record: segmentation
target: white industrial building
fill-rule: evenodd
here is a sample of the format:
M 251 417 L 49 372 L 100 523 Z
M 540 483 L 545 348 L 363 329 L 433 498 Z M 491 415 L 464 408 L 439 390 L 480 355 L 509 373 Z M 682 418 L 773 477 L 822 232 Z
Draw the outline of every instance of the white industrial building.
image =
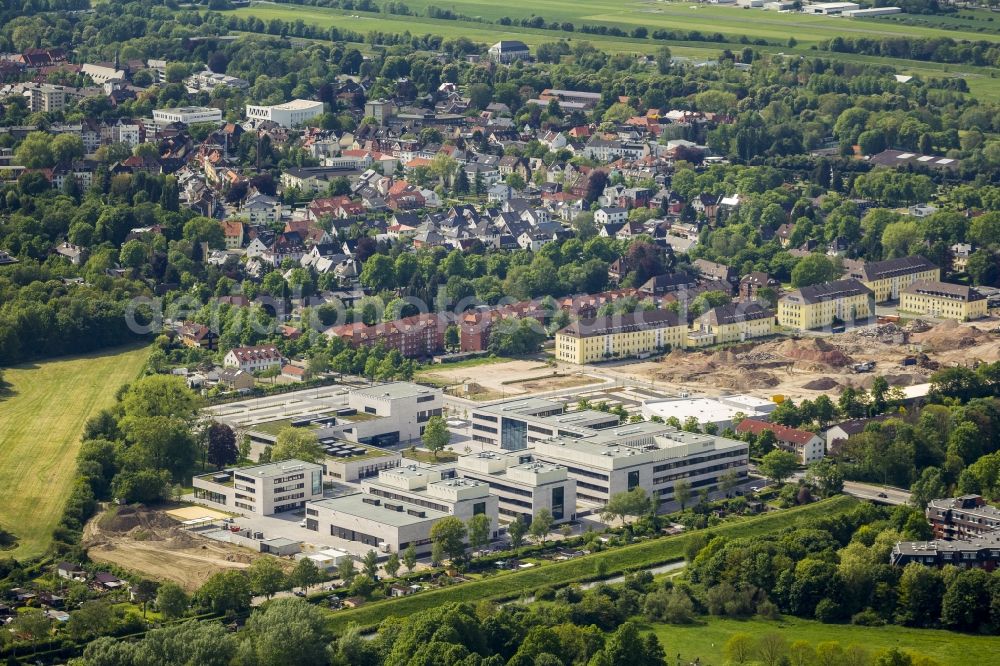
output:
M 567 468 L 561 465 L 553 465 L 531 460 L 531 453 L 501 453 L 485 451 L 458 457 L 456 472 L 460 477 L 479 481 L 488 485 L 491 493 L 497 496 L 499 501 L 498 511 L 502 520 L 512 520 L 518 517 L 529 526 L 533 518 L 541 509 L 548 509 L 556 524 L 576 519 L 576 481 L 569 477 Z
M 852 18 L 857 18 L 874 17 L 898 14 L 904 11 L 899 7 L 872 7 L 874 8 L 856 9 L 843 12 L 843 15 Z
M 307 501 L 323 498 L 322 466 L 295 459 L 249 467 L 229 469 L 219 472 L 193 477 L 194 498 L 200 503 L 221 508 L 227 511 L 243 514 L 269 515 L 302 508 Z
M 733 420 L 741 414 L 745 417 L 762 417 L 773 412 L 777 405 L 772 401 L 748 395 L 733 395 L 716 398 L 701 397 L 695 398 L 682 398 L 644 401 L 640 412 L 647 420 L 658 416 L 666 421 L 675 417 L 682 424 L 692 417 L 698 420 L 699 425 L 714 424 L 720 431 L 738 424 Z
M 274 122 L 283 127 L 288 128 L 299 126 L 320 115 L 324 112 L 324 103 L 317 101 L 298 99 L 282 104 L 266 106 L 246 105 L 246 115 L 248 120 L 265 120 Z
M 321 534 L 361 543 L 384 552 L 400 552 L 412 544 L 419 554 L 429 552 L 431 543 L 430 533 L 432 526 L 445 517 L 453 516 L 466 523 L 475 515 L 484 514 L 490 519 L 491 537 L 495 537 L 498 524 L 498 498 L 491 494 L 488 484 L 470 479 L 455 478 L 442 479 L 441 472 L 434 469 L 409 466 L 381 472 L 377 480 L 364 482 L 362 492 L 310 502 L 306 507 L 306 527 Z
M 846 2 L 825 2 L 806 5 L 802 8 L 803 13 L 830 15 L 841 15 L 846 12 L 860 9 L 860 5 L 856 3 Z
M 203 107 L 190 106 L 184 107 L 157 109 L 153 111 L 153 119 L 158 123 L 165 124 L 178 122 L 187 125 L 205 122 L 220 122 L 223 118 L 221 109 L 209 107 Z

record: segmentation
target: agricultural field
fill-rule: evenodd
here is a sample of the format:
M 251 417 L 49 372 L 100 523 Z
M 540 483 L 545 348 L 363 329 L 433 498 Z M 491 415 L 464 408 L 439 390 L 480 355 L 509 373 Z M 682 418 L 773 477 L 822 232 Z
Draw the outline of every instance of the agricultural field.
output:
M 20 558 L 43 554 L 50 542 L 52 532 L 60 517 L 76 467 L 74 462 L 85 422 L 98 411 L 113 404 L 117 389 L 136 378 L 145 362 L 149 350 L 133 347 L 21 365 L 4 369 L 4 378 L 8 385 L 0 399 L 0 484 L 5 490 L 4 499 L 0 504 L 0 524 L 19 538 L 18 548 L 7 554 Z
M 860 645 L 871 654 L 894 647 L 932 658 L 937 662 L 951 666 L 977 666 L 981 664 L 1000 663 L 1000 636 L 978 636 L 940 630 L 916 629 L 897 626 L 863 627 L 822 623 L 790 617 L 773 620 L 757 618 L 741 620 L 710 617 L 699 623 L 688 625 L 653 625 L 649 628 L 657 635 L 668 656 L 680 654 L 684 663 L 693 663 L 697 657 L 704 664 L 724 664 L 724 645 L 733 634 L 746 633 L 757 639 L 766 634 L 775 633 L 784 637 L 789 644 L 800 639 L 815 647 L 818 643 L 830 641 L 838 643 L 845 648 L 851 645 Z
M 532 4 L 529 16 L 540 16 L 547 22 L 569 22 L 575 25 L 602 25 L 630 31 L 637 27 L 654 30 L 697 31 L 704 35 L 720 33 L 730 39 L 766 40 L 770 45 L 755 47 L 773 53 L 816 55 L 815 45 L 838 36 L 879 38 L 892 36 L 945 37 L 953 39 L 1000 41 L 1000 23 L 992 22 L 988 11 L 963 11 L 960 15 L 974 18 L 906 16 L 906 20 L 860 19 L 771 12 L 701 4 L 646 1 L 620 4 L 604 0 L 577 2 L 569 0 L 542 0 Z M 667 44 L 675 56 L 697 60 L 715 58 L 723 48 L 739 48 L 741 44 L 698 41 L 664 41 L 492 24 L 505 16 L 521 18 L 526 13 L 482 0 L 456 0 L 445 7 L 465 18 L 461 20 L 432 19 L 425 16 L 429 5 L 442 6 L 434 0 L 411 0 L 405 3 L 417 16 L 402 16 L 270 2 L 263 0 L 225 14 L 256 17 L 266 22 L 275 18 L 291 22 L 299 21 L 325 28 L 336 27 L 364 34 L 371 32 L 431 34 L 447 39 L 462 37 L 488 44 L 503 39 L 520 39 L 532 47 L 559 39 L 586 41 L 610 53 L 650 54 Z M 1000 82 L 992 68 L 826 52 L 825 55 L 839 60 L 893 65 L 899 73 L 932 77 L 964 77 L 974 95 L 990 99 L 1000 99 Z M 795 46 L 788 46 L 789 36 L 796 38 Z

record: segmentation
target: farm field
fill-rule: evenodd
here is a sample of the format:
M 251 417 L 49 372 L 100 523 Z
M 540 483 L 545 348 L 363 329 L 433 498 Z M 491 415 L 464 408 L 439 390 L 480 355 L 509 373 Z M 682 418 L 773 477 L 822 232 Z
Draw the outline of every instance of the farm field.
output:
M 878 19 L 864 20 L 772 12 L 677 2 L 633 2 L 624 6 L 603 0 L 578 3 L 567 0 L 542 0 L 531 5 L 530 15 L 538 15 L 550 23 L 567 21 L 579 26 L 586 24 L 613 26 L 628 30 L 641 26 L 651 31 L 659 29 L 720 33 L 731 38 L 765 39 L 772 45 L 755 47 L 763 51 L 811 56 L 819 54 L 842 61 L 893 65 L 901 73 L 931 77 L 965 77 L 973 95 L 986 99 L 1000 99 L 1000 81 L 992 68 L 837 53 L 818 52 L 812 49 L 818 42 L 838 36 L 882 38 L 893 35 L 1000 41 L 1000 23 L 988 22 L 987 12 L 977 12 L 975 21 L 956 19 L 928 25 L 915 25 Z M 343 29 L 365 34 L 373 31 L 438 35 L 447 40 L 462 37 L 487 44 L 503 39 L 520 39 L 532 47 L 559 39 L 586 41 L 610 53 L 650 54 L 667 44 L 675 56 L 698 60 L 714 58 L 725 48 L 737 48 L 741 45 L 695 41 L 662 41 L 500 25 L 472 20 L 445 20 L 416 16 L 399 16 L 270 2 L 265 0 L 224 14 L 256 17 L 265 22 L 275 19 Z M 525 14 L 481 0 L 457 0 L 446 7 L 467 17 L 495 21 L 505 16 Z M 405 4 L 416 13 L 424 13 L 434 0 L 413 0 Z M 787 46 L 788 37 L 795 36 L 797 46 Z
M 853 644 L 860 645 L 871 654 L 894 647 L 932 658 L 939 663 L 951 666 L 976 666 L 989 663 L 1000 663 L 1000 637 L 971 635 L 939 630 L 915 629 L 896 626 L 869 627 L 829 624 L 789 617 L 773 620 L 759 619 L 740 620 L 710 617 L 702 624 L 683 625 L 655 625 L 649 626 L 659 639 L 667 655 L 680 654 L 684 663 L 694 662 L 697 657 L 704 664 L 724 664 L 723 647 L 731 635 L 745 632 L 756 639 L 767 633 L 776 633 L 784 637 L 789 644 L 802 639 L 812 645 L 827 641 L 837 642 L 845 648 Z
M 52 532 L 60 517 L 75 470 L 74 462 L 84 424 L 95 412 L 114 404 L 116 389 L 138 376 L 148 354 L 148 349 L 131 347 L 16 366 L 3 370 L 8 392 L 0 401 L 0 486 L 4 489 L 4 498 L 0 505 L 0 524 L 19 538 L 18 548 L 6 554 L 20 558 L 41 555 L 49 545 Z

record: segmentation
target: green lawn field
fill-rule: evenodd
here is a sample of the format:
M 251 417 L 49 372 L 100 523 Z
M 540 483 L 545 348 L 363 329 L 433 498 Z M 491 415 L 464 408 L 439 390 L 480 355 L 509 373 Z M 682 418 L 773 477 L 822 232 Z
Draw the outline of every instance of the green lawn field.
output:
M 926 656 L 949 666 L 976 666 L 1000 663 L 1000 636 L 977 636 L 939 630 L 914 629 L 896 626 L 870 627 L 824 624 L 819 622 L 787 617 L 774 621 L 762 619 L 739 620 L 716 618 L 704 618 L 704 623 L 686 626 L 657 624 L 646 628 L 654 630 L 664 648 L 670 664 L 679 652 L 683 663 L 692 663 L 700 656 L 700 663 L 706 666 L 724 664 L 723 648 L 729 637 L 736 633 L 745 632 L 756 638 L 772 632 L 782 635 L 789 643 L 799 640 L 804 640 L 814 646 L 820 642 L 835 641 L 845 648 L 853 644 L 861 646 L 873 654 L 885 649 L 895 647 Z
M 42 555 L 50 543 L 51 534 L 61 515 L 75 471 L 75 458 L 84 424 L 96 412 L 113 404 L 118 387 L 136 378 L 149 352 L 146 348 L 130 347 L 81 356 L 31 363 L 4 369 L 5 392 L 0 399 L 0 486 L 3 490 L 3 498 L 0 502 L 0 526 L 14 533 L 19 539 L 18 548 L 2 554 L 20 558 Z
M 334 633 L 340 633 L 353 623 L 371 629 L 389 616 L 405 617 L 413 613 L 453 602 L 472 603 L 486 599 L 500 600 L 513 599 L 532 593 L 540 586 L 557 586 L 595 578 L 601 561 L 605 576 L 654 566 L 683 559 L 685 548 L 692 535 L 683 534 L 638 543 L 597 553 L 563 562 L 551 563 L 512 573 L 497 575 L 458 585 L 423 592 L 410 596 L 367 604 L 357 609 L 337 611 L 332 614 L 330 625 Z M 696 533 L 711 538 L 718 535 L 738 538 L 778 531 L 786 527 L 808 525 L 818 517 L 834 515 L 850 510 L 858 501 L 846 496 L 838 496 L 809 505 L 740 520 Z
M 527 10 L 515 11 L 507 5 L 497 5 L 481 0 L 459 0 L 443 5 L 435 0 L 412 0 L 406 3 L 413 12 L 424 14 L 429 5 L 447 8 L 472 19 L 496 20 L 505 16 L 539 15 L 547 21 L 613 26 L 628 30 L 641 26 L 650 29 L 696 30 L 706 34 L 721 33 L 731 38 L 767 39 L 773 45 L 757 48 L 763 51 L 811 56 L 820 55 L 838 60 L 892 65 L 900 73 L 930 77 L 965 77 L 972 94 L 981 99 L 1000 99 L 1000 81 L 994 68 L 814 51 L 817 42 L 839 36 L 918 36 L 976 40 L 1000 41 L 1000 34 L 976 31 L 998 30 L 1000 23 L 990 23 L 988 12 L 962 12 L 977 16 L 973 19 L 914 26 L 886 20 L 865 20 L 741 9 L 734 7 L 676 2 L 633 2 L 622 5 L 606 0 L 539 0 Z M 323 28 L 335 27 L 364 34 L 374 31 L 436 35 L 448 40 L 462 36 L 481 43 L 493 43 L 501 39 L 520 39 L 532 47 L 559 39 L 586 41 L 610 53 L 653 53 L 666 43 L 676 56 L 698 59 L 714 58 L 725 48 L 739 49 L 741 45 L 694 41 L 662 41 L 500 25 L 469 20 L 450 21 L 417 16 L 403 16 L 275 3 L 263 0 L 225 14 L 256 17 L 266 22 L 275 18 L 291 22 L 298 20 Z M 799 42 L 793 48 L 785 44 L 791 35 Z

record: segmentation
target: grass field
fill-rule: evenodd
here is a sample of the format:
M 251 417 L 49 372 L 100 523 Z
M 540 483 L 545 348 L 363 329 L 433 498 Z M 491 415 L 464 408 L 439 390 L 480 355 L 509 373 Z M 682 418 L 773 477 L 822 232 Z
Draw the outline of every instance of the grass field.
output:
M 779 633 L 789 642 L 803 640 L 814 646 L 820 642 L 835 641 L 845 648 L 853 644 L 861 646 L 872 654 L 893 647 L 924 655 L 949 666 L 975 666 L 1000 663 L 1000 637 L 969 635 L 939 630 L 920 630 L 897 626 L 869 627 L 824 624 L 819 622 L 788 617 L 773 621 L 757 618 L 746 620 L 707 618 L 704 624 L 686 626 L 657 624 L 646 628 L 654 630 L 670 659 L 679 652 L 683 663 L 693 663 L 697 657 L 704 666 L 724 664 L 723 648 L 730 635 L 743 632 L 757 638 L 766 633 Z
M 631 2 L 624 5 L 607 0 L 541 0 L 518 10 L 480 0 L 457 0 L 443 5 L 435 0 L 411 0 L 406 3 L 412 11 L 423 14 L 429 5 L 447 8 L 468 17 L 494 21 L 505 16 L 539 15 L 547 21 L 568 21 L 579 27 L 585 24 L 613 26 L 628 30 L 642 25 L 651 31 L 665 29 L 721 33 L 731 38 L 767 39 L 772 45 L 758 48 L 763 51 L 812 56 L 819 54 L 842 61 L 893 65 L 901 73 L 932 77 L 965 77 L 973 95 L 983 99 L 1000 99 L 1000 83 L 993 68 L 813 51 L 817 42 L 839 36 L 871 37 L 898 36 L 946 37 L 954 39 L 1000 41 L 1000 20 L 991 23 L 989 11 L 962 11 L 961 16 L 974 15 L 975 19 L 942 18 L 924 25 L 911 15 L 915 24 L 875 19 L 864 20 L 775 12 L 679 2 Z M 373 31 L 437 35 L 447 39 L 463 37 L 486 44 L 503 39 L 520 39 L 532 47 L 559 39 L 586 41 L 610 53 L 652 53 L 666 43 L 676 56 L 698 59 L 713 59 L 724 47 L 737 48 L 741 45 L 691 41 L 662 41 L 500 25 L 469 20 L 450 21 L 417 16 L 399 16 L 267 2 L 262 1 L 226 14 L 254 16 L 266 22 L 275 18 L 291 22 L 298 20 L 324 28 L 336 27 L 364 34 Z M 799 42 L 795 47 L 786 46 L 791 35 Z
M 652 566 L 682 559 L 690 534 L 647 541 L 562 562 L 549 564 L 513 573 L 499 575 L 401 598 L 372 603 L 357 609 L 335 612 L 331 619 L 331 626 L 335 633 L 340 633 L 354 622 L 362 627 L 374 627 L 387 617 L 395 616 L 405 617 L 415 612 L 453 602 L 473 603 L 486 599 L 513 599 L 529 593 L 541 586 L 558 586 L 596 577 L 599 562 L 603 562 L 605 574 L 610 575 Z M 839 496 L 810 505 L 729 523 L 699 533 L 709 538 L 721 535 L 738 538 L 776 531 L 789 526 L 805 525 L 821 516 L 833 515 L 849 510 L 857 501 L 847 496 Z
M 132 347 L 17 366 L 3 370 L 9 391 L 0 401 L 0 486 L 3 490 L 3 499 L 0 503 L 0 524 L 19 538 L 18 548 L 7 554 L 20 558 L 41 555 L 48 546 L 52 532 L 61 514 L 75 470 L 74 462 L 83 426 L 87 419 L 101 409 L 113 405 L 117 388 L 137 377 L 146 359 L 148 349 Z

